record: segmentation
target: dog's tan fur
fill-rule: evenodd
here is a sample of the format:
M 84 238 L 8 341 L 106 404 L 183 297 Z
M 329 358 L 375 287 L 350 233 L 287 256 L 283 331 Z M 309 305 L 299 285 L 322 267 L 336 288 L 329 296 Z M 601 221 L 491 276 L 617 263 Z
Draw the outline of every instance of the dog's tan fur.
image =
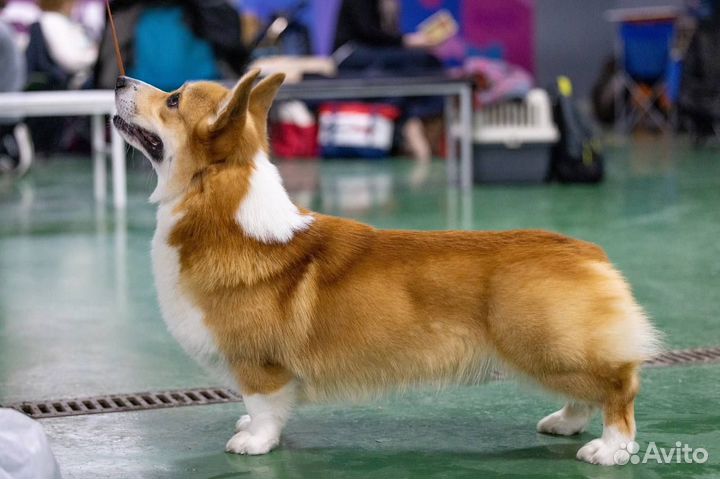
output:
M 178 199 L 174 210 L 181 217 L 169 236 L 169 243 L 179 251 L 181 288 L 200 309 L 218 347 L 244 394 L 271 394 L 292 381 L 310 399 L 356 396 L 425 383 L 473 383 L 482 379 L 493 360 L 569 398 L 603 408 L 606 427 L 613 426 L 626 437 L 634 437 L 633 401 L 639 390 L 638 366 L 655 352 L 656 334 L 633 298 L 628 286 L 598 246 L 549 232 L 537 231 L 480 232 L 432 232 L 384 231 L 349 220 L 312 213 L 315 222 L 286 243 L 264 243 L 248 236 L 234 218 L 247 193 L 255 154 L 268 148 L 265 128 L 267 112 L 283 77 L 273 76 L 251 89 L 257 73 L 250 73 L 231 92 L 214 83 L 186 84 L 178 111 L 165 108 L 167 94 L 150 90 L 138 92 L 138 115 L 161 127 L 163 139 L 170 135 L 179 152 L 167 190 Z

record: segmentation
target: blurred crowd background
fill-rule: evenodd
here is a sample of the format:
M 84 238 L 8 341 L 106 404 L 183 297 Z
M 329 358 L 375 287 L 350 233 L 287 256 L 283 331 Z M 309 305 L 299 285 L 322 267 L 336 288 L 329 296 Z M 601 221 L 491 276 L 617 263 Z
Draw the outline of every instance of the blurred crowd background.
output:
M 114 0 L 110 2 L 117 25 L 121 52 L 128 74 L 170 91 L 188 80 L 233 80 L 251 65 L 261 66 L 265 72 L 284 70 L 292 83 L 310 78 L 439 76 L 467 77 L 475 83 L 475 106 L 478 110 L 502 102 L 523 98 L 534 86 L 549 87 L 560 74 L 570 78 L 582 107 L 609 128 L 619 116 L 617 98 L 627 105 L 653 111 L 633 119 L 630 126 L 658 130 L 690 131 L 699 143 L 717 135 L 717 120 L 720 116 L 720 68 L 715 52 L 720 45 L 720 17 L 717 0 L 604 0 L 589 2 L 566 0 L 240 0 Z M 113 88 L 118 71 L 103 0 L 0 0 L 0 65 L 0 91 Z M 390 151 L 407 153 L 422 164 L 443 151 L 442 129 L 432 122 L 442 114 L 442 102 L 431 98 L 386 101 L 398 111 L 389 117 L 399 125 Z M 83 119 L 42 118 L 28 120 L 36 150 L 39 154 L 88 149 Z M 313 156 L 317 152 L 315 120 L 319 104 L 287 107 L 282 120 L 307 135 L 288 145 L 278 138 L 277 152 L 282 156 Z M 635 21 L 614 20 L 608 11 L 627 7 L 646 14 L 643 32 L 618 26 L 618 22 L 633 27 Z M 447 31 L 435 36 L 422 25 L 440 9 L 448 15 Z M 639 61 L 631 59 L 632 48 L 640 52 Z

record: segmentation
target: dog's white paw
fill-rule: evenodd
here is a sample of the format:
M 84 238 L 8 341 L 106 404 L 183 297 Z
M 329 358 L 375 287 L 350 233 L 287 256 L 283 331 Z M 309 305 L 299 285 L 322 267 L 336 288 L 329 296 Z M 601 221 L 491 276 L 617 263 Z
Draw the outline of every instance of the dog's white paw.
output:
M 605 439 L 599 438 L 586 443 L 577 453 L 577 459 L 581 460 L 588 463 L 609 466 L 620 464 L 616 458 L 616 454 L 621 450 L 621 444 L 615 441 L 609 441 Z
M 580 433 L 584 431 L 588 423 L 587 417 L 579 416 L 569 416 L 565 414 L 564 409 L 553 413 L 540 420 L 537 425 L 537 431 L 541 433 L 568 436 Z
M 237 454 L 258 455 L 264 454 L 270 452 L 279 442 L 279 437 L 262 434 L 251 434 L 249 431 L 245 430 L 237 433 L 230 439 L 226 445 L 226 451 Z
M 237 421 L 235 424 L 235 432 L 239 432 L 248 429 L 251 423 L 251 417 L 248 415 L 242 415 Z

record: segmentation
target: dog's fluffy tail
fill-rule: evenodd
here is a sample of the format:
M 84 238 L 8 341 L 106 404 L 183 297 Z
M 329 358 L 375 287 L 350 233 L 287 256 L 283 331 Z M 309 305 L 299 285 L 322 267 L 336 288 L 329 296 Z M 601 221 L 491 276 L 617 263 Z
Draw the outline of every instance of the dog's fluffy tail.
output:
M 616 362 L 634 362 L 641 363 L 653 358 L 662 352 L 664 348 L 661 334 L 652 324 L 643 310 L 634 299 L 628 284 L 619 272 L 610 263 L 594 263 L 592 267 L 603 278 L 607 281 L 605 288 L 608 295 L 607 300 L 612 313 L 608 323 L 600 334 L 601 343 L 607 350 L 602 352 L 605 356 Z

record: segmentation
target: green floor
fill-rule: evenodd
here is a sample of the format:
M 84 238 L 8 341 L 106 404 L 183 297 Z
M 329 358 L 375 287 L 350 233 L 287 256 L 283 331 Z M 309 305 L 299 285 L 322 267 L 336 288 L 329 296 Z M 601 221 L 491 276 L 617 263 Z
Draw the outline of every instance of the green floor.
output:
M 560 439 L 536 435 L 534 422 L 560 404 L 559 400 L 507 381 L 437 394 L 418 393 L 369 405 L 308 407 L 300 410 L 290 423 L 280 450 L 261 458 L 234 457 L 221 452 L 242 405 L 201 406 L 164 410 L 43 420 L 66 477 L 214 477 L 594 477 L 605 478 L 664 477 L 720 477 L 720 365 L 716 366 L 648 369 L 638 409 L 640 443 L 671 447 L 678 441 L 709 450 L 707 464 L 640 465 L 606 469 L 584 465 L 573 459 L 575 449 L 600 432 L 599 417 L 582 437 Z M 58 159 L 35 167 L 30 176 L 15 184 L 0 178 L 0 403 L 18 401 L 215 385 L 216 381 L 187 359 L 166 332 L 156 305 L 149 264 L 149 241 L 154 225 L 154 210 L 146 199 L 154 184 L 154 176 L 137 157 L 129 176 L 129 205 L 124 216 L 93 203 L 91 167 L 86 159 Z M 468 227 L 476 229 L 548 228 L 601 244 L 633 284 L 637 297 L 666 334 L 670 348 L 720 346 L 720 150 L 692 151 L 688 146 L 653 140 L 610 150 L 607 181 L 600 186 L 477 187 L 471 197 L 461 198 L 446 188 L 442 163 L 434 164 L 427 184 L 414 185 L 412 167 L 408 162 L 337 163 L 294 162 L 280 165 L 287 184 L 297 201 L 320 211 L 354 217 L 380 227 L 430 229 Z

